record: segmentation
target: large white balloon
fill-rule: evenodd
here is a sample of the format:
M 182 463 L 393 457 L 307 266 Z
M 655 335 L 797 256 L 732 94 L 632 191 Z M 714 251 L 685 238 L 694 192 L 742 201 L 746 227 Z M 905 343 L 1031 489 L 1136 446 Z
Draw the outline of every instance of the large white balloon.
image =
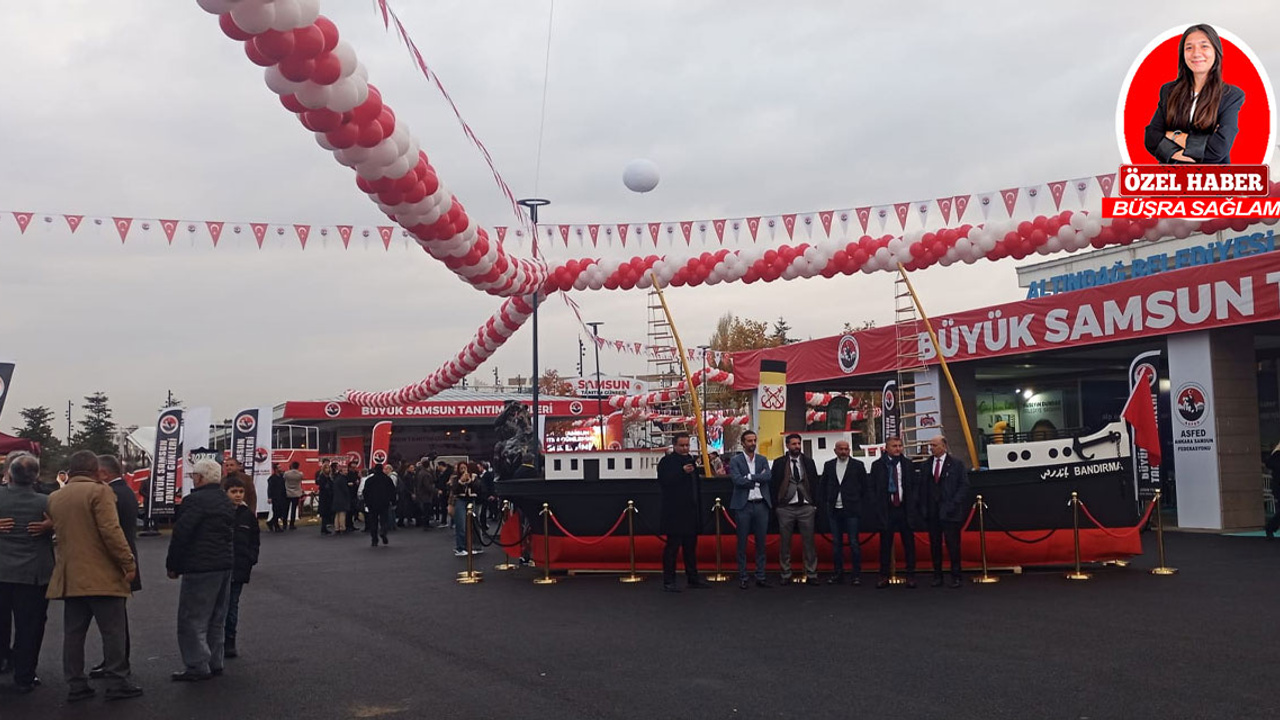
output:
M 624 185 L 633 192 L 644 193 L 652 191 L 659 184 L 659 171 L 657 165 L 646 159 L 636 159 L 627 164 L 624 169 L 623 178 Z

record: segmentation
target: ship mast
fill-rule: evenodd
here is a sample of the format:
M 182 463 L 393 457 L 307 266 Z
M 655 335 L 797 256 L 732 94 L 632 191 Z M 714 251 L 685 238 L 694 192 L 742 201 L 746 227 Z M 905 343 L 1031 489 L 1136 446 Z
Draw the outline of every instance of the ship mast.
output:
M 685 377 L 687 394 L 690 398 L 699 438 L 699 446 L 705 477 L 709 478 L 713 477 L 713 470 L 710 463 L 705 424 L 702 409 L 689 367 L 683 345 L 662 291 L 660 282 L 656 274 L 651 272 L 652 281 L 675 342 L 682 370 Z M 702 381 L 707 382 L 705 376 Z

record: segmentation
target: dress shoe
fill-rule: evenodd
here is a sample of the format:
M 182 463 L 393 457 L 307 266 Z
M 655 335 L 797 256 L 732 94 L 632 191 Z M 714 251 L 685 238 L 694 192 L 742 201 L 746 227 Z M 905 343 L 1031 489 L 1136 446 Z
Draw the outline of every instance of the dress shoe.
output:
M 110 701 L 134 698 L 141 696 L 144 690 L 139 686 L 127 682 L 110 688 L 105 693 L 105 700 Z
M 86 686 L 79 688 L 73 689 L 68 692 L 66 699 L 68 703 L 73 703 L 90 699 L 96 695 L 96 689 Z
M 8 695 L 19 695 L 28 694 L 34 691 L 36 685 L 32 684 L 27 684 L 13 683 L 13 684 L 0 687 L 0 693 Z
M 840 585 L 844 584 L 844 575 L 838 574 L 829 577 L 827 581 L 827 585 Z
M 224 658 L 231 659 L 238 657 L 238 652 L 234 643 L 228 643 L 224 645 Z
M 210 673 L 210 677 L 217 677 L 222 675 L 225 669 L 220 667 L 218 668 L 211 668 Z
M 792 585 L 792 579 L 789 575 L 781 578 L 779 584 L 783 586 Z
M 756 587 L 763 588 L 771 588 L 772 584 L 766 579 L 757 579 L 755 582 Z
M 706 590 L 711 589 L 711 585 L 705 581 L 699 580 L 691 580 L 687 582 L 687 588 L 695 590 Z
M 942 577 L 938 576 L 932 579 L 931 584 L 930 582 L 931 587 L 940 587 L 943 585 L 943 581 Z
M 861 586 L 862 583 L 861 578 L 855 575 L 852 579 L 851 586 Z
M 11 661 L 9 658 L 0 659 L 0 674 L 7 674 L 13 671 L 13 666 Z
M 388 545 L 389 541 L 387 535 L 384 534 L 379 537 L 381 537 L 381 541 L 383 545 Z
M 963 584 L 961 580 L 957 578 L 951 580 L 950 587 L 953 589 L 957 589 L 962 588 Z
M 878 589 L 884 589 L 890 586 L 889 580 L 886 578 L 882 578 L 877 582 L 876 587 Z
M 104 679 L 106 676 L 106 671 L 102 665 L 98 665 L 91 669 L 88 674 L 89 679 Z
M 187 670 L 171 673 L 171 680 L 177 682 L 197 682 L 207 680 L 212 677 L 212 673 L 198 673 Z
M 677 585 L 673 583 L 664 583 L 661 589 L 665 592 L 672 593 L 677 593 L 681 592 Z
M 749 581 L 746 579 L 741 579 L 739 585 L 740 589 L 749 589 L 750 585 Z
M 804 582 L 808 586 L 817 586 L 820 584 L 818 579 L 815 575 L 815 577 L 807 577 Z
M 378 542 L 378 538 L 374 536 L 371 540 L 371 546 L 373 547 L 377 547 L 379 543 Z

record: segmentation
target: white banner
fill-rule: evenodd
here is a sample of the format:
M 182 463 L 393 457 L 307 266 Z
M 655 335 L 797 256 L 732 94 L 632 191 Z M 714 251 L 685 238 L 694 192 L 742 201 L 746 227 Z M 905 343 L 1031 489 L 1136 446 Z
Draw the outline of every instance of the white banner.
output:
M 1214 404 L 1209 331 L 1173 335 L 1168 338 L 1170 393 L 1175 480 L 1177 490 L 1178 524 L 1182 528 L 1222 529 L 1220 484 L 1216 438 L 1216 418 Z
M 190 456 L 191 451 L 209 447 L 210 439 L 210 426 L 212 418 L 212 408 L 207 406 L 185 409 L 182 422 L 182 446 L 185 450 L 183 462 L 179 467 L 178 475 L 179 485 L 182 489 L 182 496 L 188 494 L 193 488 L 192 482 L 186 470 L 195 462 Z
M 613 395 L 637 395 L 649 392 L 648 384 L 644 381 L 633 378 L 601 374 L 598 384 L 596 375 L 568 378 L 573 387 L 575 394 L 579 397 L 594 399 L 602 395 L 606 397 Z M 602 392 L 598 389 L 597 385 L 602 388 Z

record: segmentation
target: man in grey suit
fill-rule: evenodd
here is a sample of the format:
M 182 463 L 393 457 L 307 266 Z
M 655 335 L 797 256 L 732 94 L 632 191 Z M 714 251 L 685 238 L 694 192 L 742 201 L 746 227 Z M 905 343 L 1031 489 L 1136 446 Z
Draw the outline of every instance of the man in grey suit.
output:
M 115 493 L 119 522 L 137 565 L 138 559 L 136 544 L 138 509 L 138 498 L 124 479 L 121 463 L 115 455 L 98 455 L 99 466 L 98 479 L 105 484 Z M 90 679 L 105 679 L 105 659 L 89 671 Z M 127 660 L 130 656 L 131 642 L 129 632 L 127 610 L 125 620 L 125 631 L 126 641 L 125 654 Z M 142 589 L 140 567 L 130 585 L 131 591 L 135 593 Z
M 754 535 L 756 552 L 755 571 L 755 585 L 764 588 L 770 587 L 765 574 L 766 560 L 766 535 L 771 505 L 770 493 L 771 469 L 767 459 L 756 454 L 758 436 L 754 431 L 748 430 L 741 435 L 742 452 L 730 459 L 729 472 L 733 485 L 733 490 L 729 508 L 733 513 L 737 529 L 737 555 L 740 589 L 748 589 L 747 550 L 749 536 Z
M 48 601 L 45 596 L 54 565 L 54 552 L 52 538 L 52 523 L 47 517 L 48 496 L 35 491 L 40 469 L 38 461 L 33 455 L 10 455 L 8 470 L 10 483 L 0 488 L 0 596 L 12 610 L 14 619 L 13 684 L 7 691 L 22 694 L 31 692 L 37 684 L 36 667 L 42 644 L 47 616 Z

